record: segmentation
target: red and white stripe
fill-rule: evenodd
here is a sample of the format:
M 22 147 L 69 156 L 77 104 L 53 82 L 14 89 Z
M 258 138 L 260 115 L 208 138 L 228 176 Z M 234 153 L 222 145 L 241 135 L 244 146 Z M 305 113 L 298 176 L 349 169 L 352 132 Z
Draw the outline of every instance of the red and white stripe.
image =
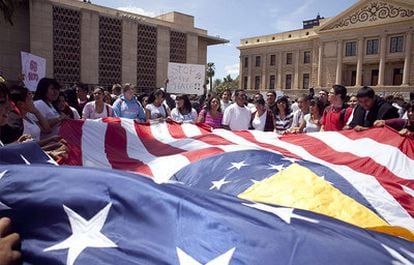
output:
M 414 230 L 414 140 L 402 137 L 389 128 L 378 128 L 363 132 L 348 131 L 342 132 L 325 132 L 310 134 L 289 135 L 280 137 L 273 133 L 254 131 L 233 132 L 221 129 L 212 131 L 192 124 L 156 123 L 149 125 L 138 124 L 126 119 L 107 118 L 102 120 L 68 121 L 63 124 L 61 133 L 68 142 L 70 151 L 66 164 L 119 169 L 140 173 L 152 177 L 158 182 L 166 182 L 175 173 L 191 163 L 213 155 L 239 150 L 266 150 L 294 158 L 303 159 L 321 164 L 334 170 L 348 181 L 364 196 L 385 220 L 391 224 Z

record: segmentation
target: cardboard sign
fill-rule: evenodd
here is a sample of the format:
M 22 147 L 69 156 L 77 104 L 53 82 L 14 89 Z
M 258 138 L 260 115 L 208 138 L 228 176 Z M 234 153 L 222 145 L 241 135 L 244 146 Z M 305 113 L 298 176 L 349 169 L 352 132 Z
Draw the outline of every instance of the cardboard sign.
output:
M 31 53 L 21 52 L 22 72 L 24 76 L 24 81 L 23 81 L 25 85 L 29 90 L 34 91 L 36 90 L 38 82 L 46 75 L 46 61 L 44 58 L 30 54 Z
M 205 80 L 205 65 L 186 64 L 172 63 L 168 63 L 168 78 L 169 80 L 167 90 L 168 93 L 194 94 L 201 95 L 205 92 L 203 87 Z

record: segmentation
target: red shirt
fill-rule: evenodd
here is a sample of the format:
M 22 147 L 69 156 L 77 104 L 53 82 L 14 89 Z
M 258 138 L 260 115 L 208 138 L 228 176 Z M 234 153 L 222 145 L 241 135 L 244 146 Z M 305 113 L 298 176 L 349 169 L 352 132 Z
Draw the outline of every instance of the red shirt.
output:
M 344 120 L 342 121 L 340 120 L 341 108 L 335 108 L 331 106 L 328 111 L 324 111 L 323 114 L 321 121 L 321 124 L 324 125 L 324 130 L 327 131 L 339 131 L 343 129 L 352 113 L 352 109 L 351 107 L 347 107 L 345 111 Z

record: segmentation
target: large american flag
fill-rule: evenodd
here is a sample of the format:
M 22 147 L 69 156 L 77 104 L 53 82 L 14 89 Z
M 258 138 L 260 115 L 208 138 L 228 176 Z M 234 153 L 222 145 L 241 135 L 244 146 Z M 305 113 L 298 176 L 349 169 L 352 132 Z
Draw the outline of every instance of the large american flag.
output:
M 278 137 L 270 133 L 213 131 L 193 125 L 162 124 L 140 125 L 127 120 L 108 119 L 93 121 L 68 121 L 63 126 L 62 133 L 68 141 L 71 152 L 67 162 L 78 166 L 57 166 L 33 143 L 0 147 L 0 217 L 9 216 L 22 239 L 23 264 L 64 264 L 68 265 L 93 264 L 173 264 L 181 265 L 218 264 L 410 264 L 414 264 L 414 243 L 409 240 L 412 218 L 410 211 L 412 179 L 402 172 L 412 169 L 411 140 L 399 136 L 388 128 L 371 131 L 375 136 L 347 132 L 343 134 L 331 133 Z M 354 218 L 366 220 L 366 230 L 363 224 L 351 225 Z M 403 226 L 406 230 L 391 229 L 386 225 Z M 384 222 L 385 229 L 371 227 Z M 376 155 L 372 153 L 375 148 L 383 150 Z M 332 219 L 327 213 L 338 212 Z M 330 161 L 328 157 L 334 154 L 338 155 Z
M 345 195 L 355 200 L 376 214 L 389 225 L 402 227 L 414 232 L 414 140 L 406 137 L 399 136 L 397 132 L 389 128 L 376 128 L 362 132 L 348 131 L 279 136 L 273 133 L 256 131 L 235 132 L 221 129 L 213 130 L 192 124 L 161 123 L 139 124 L 131 120 L 109 118 L 101 120 L 69 121 L 63 124 L 61 131 L 64 138 L 68 141 L 70 152 L 67 164 L 101 168 L 109 168 L 130 171 L 152 177 L 158 184 L 172 180 L 180 180 L 175 176 L 180 175 L 183 182 L 193 187 L 201 178 L 209 182 L 200 188 L 209 189 L 208 184 L 222 180 L 232 163 L 260 164 L 260 162 L 250 163 L 252 159 L 251 151 L 269 152 L 280 155 L 291 162 L 300 161 L 317 164 L 325 169 L 317 174 Z M 271 174 L 257 167 L 251 169 L 248 173 L 250 177 L 262 180 L 278 172 L 276 163 L 282 164 L 269 158 L 263 158 L 269 160 L 265 164 L 274 165 L 275 171 Z M 186 175 L 191 175 L 191 181 L 186 181 L 187 176 L 179 173 L 192 165 L 211 158 L 204 168 L 191 171 Z M 239 160 L 229 157 L 222 166 L 217 166 L 218 156 L 240 154 Z M 240 195 L 243 190 L 239 188 L 228 192 L 234 195 Z M 235 174 L 245 180 L 249 178 L 238 170 Z M 246 189 L 256 182 L 250 182 Z M 325 206 L 331 207 L 329 200 Z

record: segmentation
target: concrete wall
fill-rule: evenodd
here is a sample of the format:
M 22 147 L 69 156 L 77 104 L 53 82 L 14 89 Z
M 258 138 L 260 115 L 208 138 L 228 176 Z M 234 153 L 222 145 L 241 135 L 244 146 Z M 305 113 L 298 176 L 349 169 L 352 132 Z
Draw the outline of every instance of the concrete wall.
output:
M 169 28 L 168 28 L 160 26 L 158 28 L 158 33 L 157 38 L 158 36 L 157 55 L 157 79 L 156 83 L 157 87 L 164 87 L 164 82 L 167 78 L 168 63 L 170 58 L 170 32 Z
M 99 76 L 99 71 L 98 67 L 99 63 L 99 14 L 94 11 L 84 9 L 81 12 L 81 78 L 81 82 L 89 84 L 98 84 Z
M 122 28 L 123 26 L 122 33 L 122 83 L 129 83 L 136 84 L 137 80 L 137 37 L 138 24 L 133 21 L 124 19 L 122 22 Z
M 0 41 L 0 72 L 9 80 L 16 80 L 18 75 L 21 73 L 20 53 L 21 51 L 30 52 L 30 42 L 29 15 L 29 3 L 24 3 L 18 6 L 12 18 L 14 25 L 10 24 L 4 20 L 4 16 L 0 14 L 0 30 L 1 34 Z

